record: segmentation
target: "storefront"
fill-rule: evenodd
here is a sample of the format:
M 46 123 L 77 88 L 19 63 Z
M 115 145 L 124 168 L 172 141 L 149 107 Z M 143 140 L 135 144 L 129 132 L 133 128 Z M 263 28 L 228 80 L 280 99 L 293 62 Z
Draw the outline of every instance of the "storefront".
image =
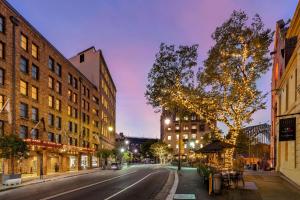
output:
M 98 158 L 96 156 L 92 156 L 92 166 L 93 168 L 98 167 Z
M 47 163 L 47 173 L 54 173 L 59 172 L 59 168 L 61 167 L 59 160 L 59 155 L 55 153 L 50 153 L 48 154 Z
M 69 170 L 72 171 L 76 170 L 77 168 L 77 160 L 76 156 L 69 156 Z
M 87 169 L 89 165 L 87 164 L 89 163 L 88 160 L 88 156 L 86 155 L 81 155 L 81 168 L 83 169 Z

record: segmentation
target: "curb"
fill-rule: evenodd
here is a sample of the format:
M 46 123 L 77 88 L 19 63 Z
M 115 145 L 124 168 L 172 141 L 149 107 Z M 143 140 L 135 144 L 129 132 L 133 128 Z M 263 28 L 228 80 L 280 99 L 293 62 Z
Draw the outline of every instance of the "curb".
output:
M 166 199 L 168 195 L 169 195 L 175 179 L 175 174 L 173 170 L 169 172 L 168 178 L 166 182 L 160 192 L 155 196 L 154 200 L 161 200 Z

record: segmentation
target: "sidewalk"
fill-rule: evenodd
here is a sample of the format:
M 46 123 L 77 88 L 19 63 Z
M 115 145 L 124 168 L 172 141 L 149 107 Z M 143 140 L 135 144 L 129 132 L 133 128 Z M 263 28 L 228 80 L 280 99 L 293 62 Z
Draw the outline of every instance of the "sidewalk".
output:
M 175 194 L 194 194 L 196 197 L 196 199 L 207 200 L 272 200 L 296 200 L 300 199 L 300 191 L 288 182 L 280 177 L 277 173 L 265 172 L 246 172 L 245 177 L 246 187 L 242 188 L 241 182 L 238 189 L 223 190 L 221 195 L 208 195 L 208 188 L 202 183 L 202 179 L 197 173 L 196 169 L 183 168 L 179 174 L 179 183 Z
M 95 169 L 90 169 L 78 171 L 65 172 L 61 173 L 55 173 L 48 175 L 44 175 L 43 179 L 39 179 L 41 178 L 38 176 L 31 176 L 23 178 L 22 179 L 22 184 L 18 185 L 9 186 L 5 186 L 1 184 L 0 185 L 0 192 L 2 191 L 11 189 L 28 185 L 30 185 L 45 182 L 61 179 L 66 178 L 83 175 L 98 172 L 103 172 L 106 170 L 102 170 L 99 168 L 93 168 Z

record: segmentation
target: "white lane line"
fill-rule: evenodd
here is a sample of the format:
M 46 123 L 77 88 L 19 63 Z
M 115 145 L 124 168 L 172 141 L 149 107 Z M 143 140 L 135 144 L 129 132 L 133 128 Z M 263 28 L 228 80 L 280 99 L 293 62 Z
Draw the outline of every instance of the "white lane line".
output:
M 64 195 L 74 192 L 84 189 L 94 186 L 98 184 L 99 184 L 113 180 L 121 177 L 124 176 L 135 173 L 138 171 L 134 171 L 129 173 L 124 174 L 114 177 L 98 182 L 91 184 L 85 186 L 70 190 L 47 197 L 40 199 L 41 200 L 47 200 L 51 199 Z
M 108 200 L 113 198 L 114 197 L 127 190 L 136 185 L 150 176 L 156 173 L 162 172 L 160 171 L 156 171 L 158 172 L 153 172 L 147 175 L 138 181 L 130 185 L 116 193 L 104 199 L 104 200 Z
M 167 200 L 173 200 L 175 194 L 178 186 L 179 181 L 178 176 L 177 170 L 175 173 L 175 179 L 172 187 L 169 194 L 166 199 Z

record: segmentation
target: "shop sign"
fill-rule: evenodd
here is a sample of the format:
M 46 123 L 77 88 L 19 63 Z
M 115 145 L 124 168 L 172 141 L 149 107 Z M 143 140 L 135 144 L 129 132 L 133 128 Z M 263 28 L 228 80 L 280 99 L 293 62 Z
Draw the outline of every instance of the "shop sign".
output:
M 289 118 L 281 119 L 279 121 L 279 141 L 291 141 L 296 139 L 296 119 L 294 116 L 293 118 Z

